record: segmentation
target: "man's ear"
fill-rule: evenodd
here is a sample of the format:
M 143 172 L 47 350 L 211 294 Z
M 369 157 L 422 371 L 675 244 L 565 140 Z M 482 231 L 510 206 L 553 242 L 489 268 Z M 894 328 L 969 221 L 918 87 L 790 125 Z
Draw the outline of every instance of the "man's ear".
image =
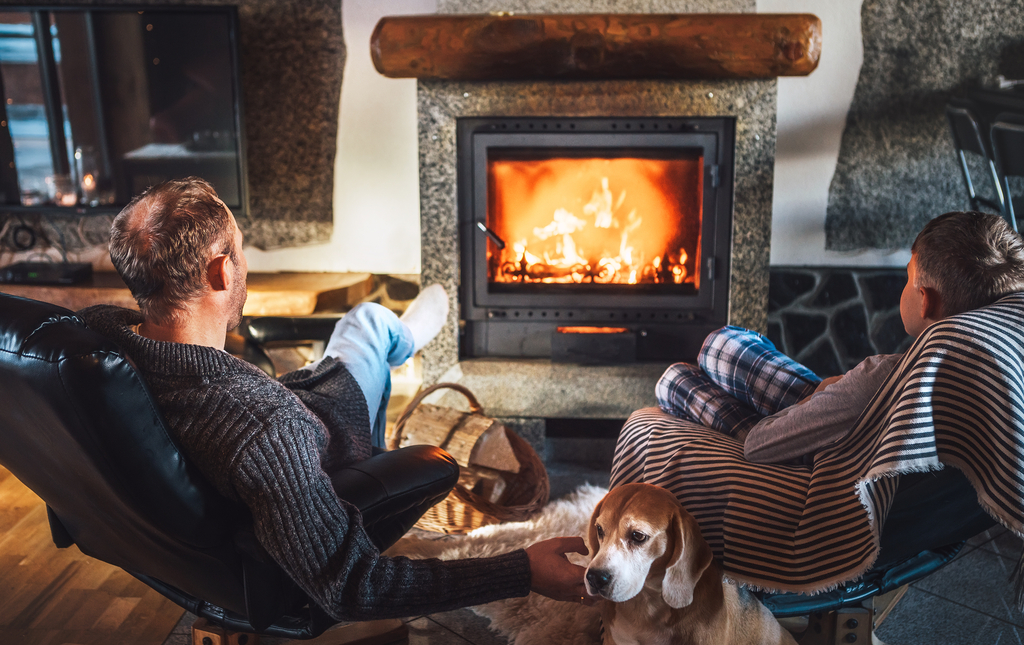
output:
M 922 320 L 927 320 L 936 321 L 942 319 L 942 301 L 941 296 L 936 288 L 920 286 L 919 288 L 921 295 L 921 309 L 920 313 Z
M 230 256 L 227 254 L 216 255 L 208 264 L 207 271 L 207 278 L 211 288 L 215 291 L 220 291 L 229 290 L 234 276 L 233 275 L 230 264 Z
M 693 601 L 694 590 L 702 574 L 711 563 L 713 555 L 709 546 L 701 536 L 696 521 L 680 512 L 674 514 L 669 530 L 673 551 L 664 575 L 662 587 L 663 600 L 671 607 L 677 609 L 690 605 Z

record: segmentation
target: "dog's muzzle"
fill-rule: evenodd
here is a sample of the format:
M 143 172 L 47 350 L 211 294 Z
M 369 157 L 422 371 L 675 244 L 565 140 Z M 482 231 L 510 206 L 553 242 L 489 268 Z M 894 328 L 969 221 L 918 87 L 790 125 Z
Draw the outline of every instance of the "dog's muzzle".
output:
M 586 580 L 592 592 L 600 593 L 608 587 L 612 579 L 612 574 L 608 571 L 597 569 L 589 569 L 586 573 Z

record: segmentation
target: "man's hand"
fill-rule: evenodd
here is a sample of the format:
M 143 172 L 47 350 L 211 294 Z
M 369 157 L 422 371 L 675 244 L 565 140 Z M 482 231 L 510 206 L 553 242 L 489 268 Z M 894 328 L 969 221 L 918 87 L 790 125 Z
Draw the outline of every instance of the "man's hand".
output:
M 843 378 L 843 375 L 838 375 L 836 376 L 828 377 L 822 380 L 816 387 L 814 392 L 817 393 L 823 391 L 827 387 L 839 381 Z
M 803 404 L 810 400 L 813 395 L 822 391 L 827 387 L 837 382 L 843 378 L 843 375 L 839 375 L 826 378 L 819 383 L 812 394 L 800 400 L 797 404 Z
M 570 553 L 588 554 L 588 550 L 581 537 L 562 537 L 549 539 L 532 545 L 526 549 L 531 569 L 531 591 L 556 600 L 591 605 L 596 603 L 598 599 L 589 595 L 586 590 L 584 579 L 585 568 L 569 562 L 565 554 Z

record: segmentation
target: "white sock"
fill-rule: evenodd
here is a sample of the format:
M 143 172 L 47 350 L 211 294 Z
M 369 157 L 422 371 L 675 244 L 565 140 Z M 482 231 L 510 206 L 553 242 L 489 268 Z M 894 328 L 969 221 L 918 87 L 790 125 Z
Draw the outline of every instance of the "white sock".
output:
M 441 330 L 447 320 L 449 309 L 449 301 L 447 293 L 440 284 L 434 284 L 427 287 L 420 292 L 400 318 L 412 333 L 414 341 L 414 351 L 418 351 L 428 344 Z

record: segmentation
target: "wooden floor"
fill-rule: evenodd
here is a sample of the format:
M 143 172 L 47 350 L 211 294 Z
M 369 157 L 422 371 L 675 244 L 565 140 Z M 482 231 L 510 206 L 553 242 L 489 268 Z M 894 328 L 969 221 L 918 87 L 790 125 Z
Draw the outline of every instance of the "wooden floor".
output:
M 161 645 L 183 614 L 182 609 L 121 570 L 83 555 L 76 547 L 57 549 L 51 541 L 44 503 L 6 470 L 0 467 L 0 644 L 33 645 Z

